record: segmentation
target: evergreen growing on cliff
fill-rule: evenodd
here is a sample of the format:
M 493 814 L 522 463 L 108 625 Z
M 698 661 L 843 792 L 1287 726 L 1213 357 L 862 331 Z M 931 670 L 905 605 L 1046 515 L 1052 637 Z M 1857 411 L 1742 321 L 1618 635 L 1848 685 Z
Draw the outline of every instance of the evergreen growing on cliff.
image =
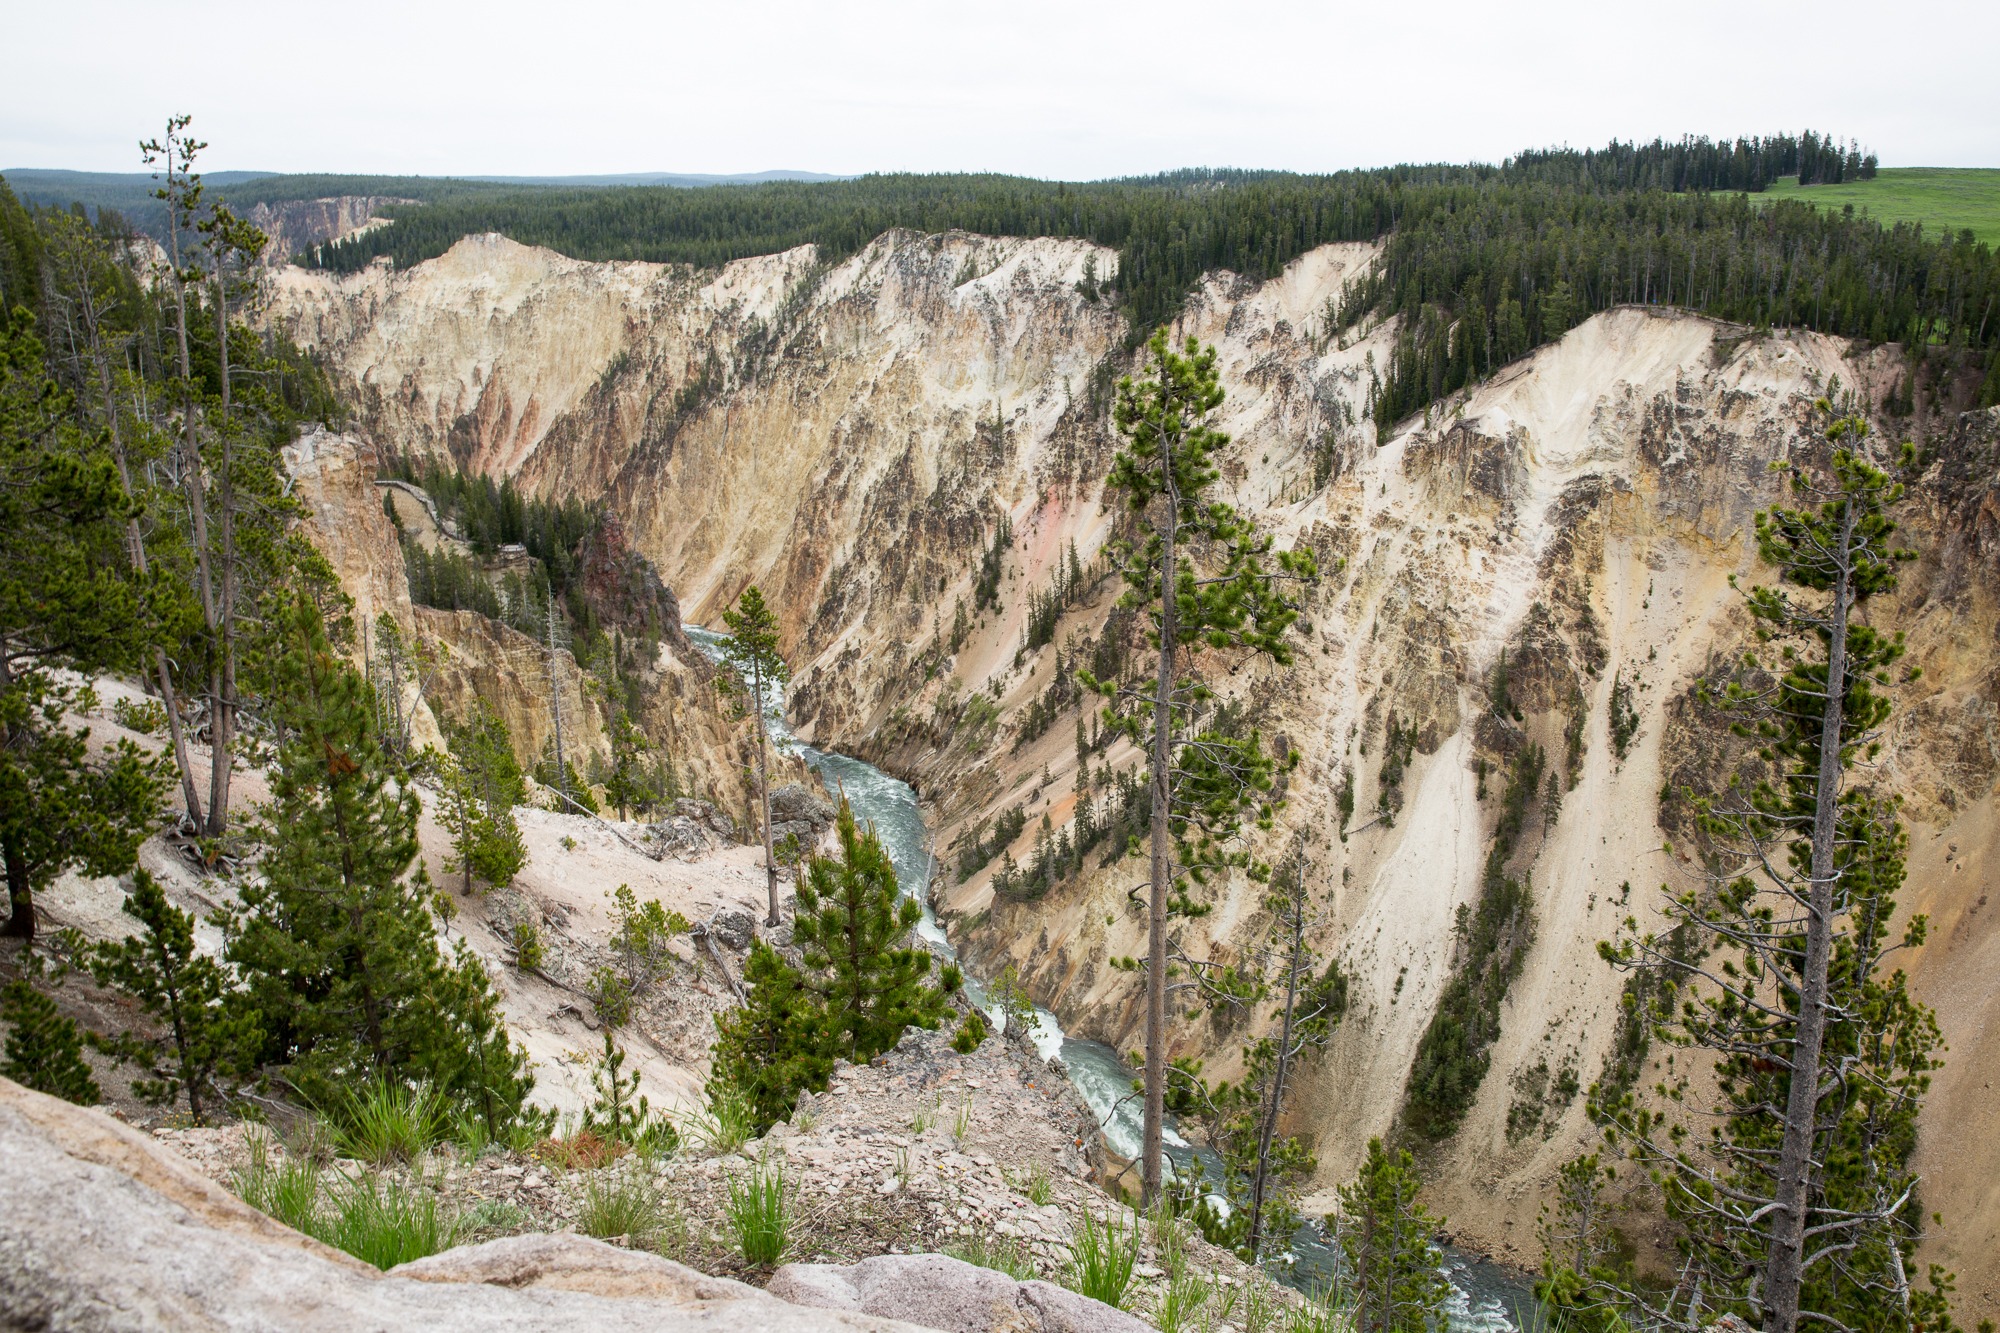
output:
M 1268 829 L 1275 764 L 1256 729 L 1237 726 L 1231 712 L 1217 709 L 1199 668 L 1201 650 L 1230 649 L 1285 665 L 1292 655 L 1286 635 L 1299 614 L 1284 585 L 1316 577 L 1314 560 L 1308 551 L 1273 552 L 1271 540 L 1229 504 L 1206 497 L 1220 474 L 1212 458 L 1229 438 L 1210 423 L 1223 398 L 1214 351 L 1190 339 L 1176 351 L 1163 327 L 1151 338 L 1145 374 L 1119 383 L 1113 421 L 1125 441 L 1107 479 L 1107 488 L 1122 495 L 1135 535 L 1112 544 L 1127 586 L 1119 605 L 1142 615 L 1156 654 L 1152 677 L 1115 681 L 1082 670 L 1080 682 L 1106 699 L 1105 727 L 1129 737 L 1148 757 L 1151 808 L 1147 956 L 1142 962 L 1147 981 L 1142 1178 L 1146 1202 L 1159 1198 L 1167 1075 L 1168 916 L 1204 912 L 1196 896 L 1216 873 L 1236 868 L 1263 879 L 1270 871 L 1234 843 L 1246 820 Z
M 768 724 L 772 710 L 771 691 L 788 681 L 790 672 L 780 651 L 777 621 L 758 587 L 751 585 L 742 594 L 735 609 L 723 613 L 731 635 L 722 645 L 724 662 L 732 669 L 748 696 L 745 705 L 756 721 L 756 776 L 764 847 L 768 903 L 767 926 L 776 927 L 781 920 L 776 852 L 773 842 L 770 791 L 768 773 Z
M 463 891 L 470 895 L 475 878 L 495 888 L 506 887 L 526 863 L 527 853 L 513 809 L 527 800 L 526 785 L 504 724 L 490 706 L 480 700 L 467 723 L 447 728 L 448 752 L 433 757 L 432 768 L 440 786 L 439 818 L 453 838 L 454 858 L 445 868 L 461 874 Z
M 319 608 L 300 598 L 286 612 L 273 715 L 282 739 L 275 762 L 260 878 L 242 887 L 240 906 L 226 917 L 227 957 L 240 970 L 264 1027 L 262 1058 L 311 1101 L 323 1103 L 341 1086 L 377 1078 L 426 1083 L 460 1109 L 481 1117 L 494 1132 L 520 1114 L 533 1083 L 524 1052 L 509 1041 L 490 978 L 462 942 L 451 954 L 443 949 L 431 922 L 431 890 L 422 870 L 410 874 L 417 850 L 418 799 L 380 746 L 372 690 L 329 644 Z
M 123 740 L 92 756 L 87 731 L 67 718 L 95 705 L 93 692 L 56 674 L 56 667 L 87 673 L 136 666 L 153 640 L 160 584 L 133 574 L 124 544 L 132 509 L 100 439 L 82 429 L 74 398 L 49 373 L 31 315 L 0 311 L 0 859 L 4 864 L 10 910 L 3 933 L 25 940 L 36 935 L 35 894 L 70 867 L 96 876 L 120 874 L 131 866 L 139 843 L 151 830 L 164 793 L 165 764 Z
M 95 946 L 88 963 L 96 980 L 131 995 L 165 1031 L 153 1041 L 129 1034 L 115 1045 L 122 1058 L 139 1060 L 147 1072 L 134 1082 L 134 1090 L 147 1101 L 169 1105 L 184 1095 L 192 1123 L 203 1124 L 216 1100 L 211 1088 L 220 1078 L 245 1076 L 251 1070 L 259 1036 L 259 1019 L 228 968 L 196 947 L 193 915 L 173 906 L 150 873 L 137 869 L 123 911 L 141 927 L 137 935 Z
M 1355 1333 L 1424 1333 L 1443 1325 L 1444 1305 L 1452 1290 L 1440 1270 L 1440 1256 L 1432 1238 L 1443 1227 L 1445 1219 L 1431 1216 L 1417 1200 L 1420 1184 L 1409 1152 L 1385 1148 L 1380 1139 L 1372 1139 L 1355 1180 L 1338 1191 L 1338 1211 L 1326 1220 L 1347 1265 L 1339 1286 Z
M 749 1100 L 761 1126 L 788 1117 L 799 1091 L 823 1089 L 836 1057 L 860 1065 L 893 1048 L 909 1027 L 935 1028 L 947 1014 L 949 995 L 959 984 L 956 968 L 946 970 L 938 985 L 929 980 L 934 957 L 912 937 L 922 908 L 898 892 L 894 866 L 874 829 L 860 829 L 845 799 L 837 815 L 838 856 L 816 856 L 809 861 L 799 889 L 794 934 L 800 953 L 797 967 L 761 940 L 755 945 L 745 971 L 749 992 L 745 1006 L 717 1015 L 718 1038 L 712 1054 L 716 1082 Z
M 1325 911 L 1309 889 L 1305 850 L 1301 844 L 1277 871 L 1262 904 L 1270 920 L 1263 939 L 1252 942 L 1236 964 L 1222 965 L 1175 956 L 1196 995 L 1211 1008 L 1244 1017 L 1271 1003 L 1268 1033 L 1244 1043 L 1238 1082 L 1204 1080 L 1199 1060 L 1175 1060 L 1169 1070 L 1167 1103 L 1185 1131 L 1196 1125 L 1224 1164 L 1222 1188 L 1230 1206 L 1226 1219 L 1208 1202 L 1209 1184 L 1198 1177 L 1176 1184 L 1176 1206 L 1190 1210 L 1208 1239 L 1233 1248 L 1255 1264 L 1274 1246 L 1287 1245 L 1299 1222 L 1293 1196 L 1315 1172 L 1318 1163 L 1303 1136 L 1277 1133 L 1301 1060 L 1327 1045 L 1347 1006 L 1347 980 L 1335 959 L 1322 966 L 1309 940 L 1324 923 Z
M 1895 588 L 1897 566 L 1915 555 L 1893 544 L 1902 485 L 1870 455 L 1865 424 L 1822 401 L 1824 456 L 1785 466 L 1797 507 L 1778 506 L 1758 516 L 1759 551 L 1782 581 L 1747 594 L 1760 644 L 1709 697 L 1754 745 L 1741 772 L 1719 793 L 1691 797 L 1714 847 L 1710 884 L 1667 898 L 1663 930 L 1641 934 L 1628 918 L 1626 939 L 1602 949 L 1613 964 L 1656 974 L 1645 1017 L 1656 1039 L 1707 1058 L 1674 1063 L 1651 1104 L 1627 1091 L 1600 1108 L 1613 1140 L 1659 1182 L 1681 1260 L 1677 1285 L 1665 1296 L 1628 1288 L 1611 1297 L 1634 1317 L 1675 1329 L 1704 1327 L 1726 1312 L 1746 1317 L 1769 1333 L 1824 1327 L 1950 1330 L 1949 1277 L 1933 1265 L 1927 1283 L 1908 1272 L 1925 1220 L 1910 1160 L 1921 1103 L 1941 1058 L 1936 1016 L 1913 996 L 1892 955 L 1923 942 L 1928 924 L 1921 914 L 1892 934 L 1907 842 L 1895 803 L 1854 778 L 1878 750 L 1903 643 L 1862 619 L 1868 600 Z

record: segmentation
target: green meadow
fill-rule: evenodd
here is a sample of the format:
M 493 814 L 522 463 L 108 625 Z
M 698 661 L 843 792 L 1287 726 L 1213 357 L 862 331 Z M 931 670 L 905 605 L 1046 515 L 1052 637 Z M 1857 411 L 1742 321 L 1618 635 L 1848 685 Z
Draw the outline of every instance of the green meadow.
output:
M 1766 188 L 1764 199 L 1799 199 L 1835 211 L 1851 204 L 1857 213 L 1865 212 L 1886 225 L 1900 221 L 1921 222 L 1927 233 L 1968 229 L 1980 240 L 2000 247 L 2000 168 L 1897 168 L 1880 170 L 1874 179 L 1834 185 L 1798 186 L 1795 177 L 1782 178 Z

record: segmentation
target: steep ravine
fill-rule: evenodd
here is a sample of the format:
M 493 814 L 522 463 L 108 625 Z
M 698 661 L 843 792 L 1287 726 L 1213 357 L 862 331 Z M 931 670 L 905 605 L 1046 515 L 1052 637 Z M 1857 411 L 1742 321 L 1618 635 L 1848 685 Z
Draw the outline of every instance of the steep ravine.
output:
M 1305 256 L 1267 284 L 1217 274 L 1189 301 L 1181 327 L 1220 348 L 1227 489 L 1283 543 L 1310 543 L 1325 570 L 1290 670 L 1213 662 L 1216 677 L 1301 754 L 1272 850 L 1302 837 L 1333 916 L 1320 942 L 1353 976 L 1353 1007 L 1331 1050 L 1310 1069 L 1294 1124 L 1315 1138 L 1327 1187 L 1394 1118 L 1411 1056 L 1449 972 L 1452 916 L 1475 895 L 1496 803 L 1478 799 L 1478 765 L 1531 738 L 1557 759 L 1566 779 L 1559 813 L 1536 808 L 1514 864 L 1533 884 L 1538 928 L 1476 1105 L 1430 1165 L 1432 1202 L 1471 1243 L 1532 1263 L 1534 1218 L 1556 1166 L 1594 1138 L 1578 1099 L 1543 1106 L 1538 1131 L 1507 1137 L 1518 1076 L 1571 1061 L 1584 1084 L 1603 1066 L 1619 980 L 1594 957 L 1624 881 L 1643 916 L 1655 887 L 1686 873 L 1658 816 L 1662 783 L 1703 774 L 1718 759 L 1685 696 L 1696 673 L 1744 632 L 1729 574 L 1753 570 L 1749 516 L 1772 495 L 1766 467 L 1803 438 L 1809 404 L 1834 378 L 1879 402 L 1899 355 L 1807 334 L 1761 334 L 1664 309 L 1615 309 L 1380 440 L 1366 416 L 1370 375 L 1388 355 L 1386 328 L 1329 341 L 1324 311 L 1373 251 L 1333 245 Z M 1099 483 L 1114 444 L 1103 412 L 1108 375 L 1126 366 L 1119 315 L 1077 290 L 1086 258 L 1108 273 L 1113 255 L 1078 242 L 891 233 L 831 268 L 806 249 L 702 272 L 672 266 L 581 263 L 486 236 L 408 272 L 276 273 L 270 318 L 325 357 L 368 438 L 610 503 L 695 621 L 711 621 L 752 581 L 780 607 L 801 734 L 907 777 L 926 798 L 943 855 L 966 829 L 1020 802 L 1028 823 L 1010 853 L 1026 863 L 1044 813 L 1058 830 L 1074 812 L 1075 704 L 1021 745 L 1019 725 L 1057 677 L 1058 657 L 1095 642 L 1116 596 L 1107 582 L 1066 610 L 1049 648 L 1021 652 L 1029 601 L 1076 554 L 1090 568 L 1110 526 Z M 1935 1254 L 1958 1267 L 1972 1307 L 2000 1305 L 2000 1148 L 1980 1079 L 1996 1057 L 2000 936 L 1986 907 L 2000 738 L 1996 725 L 1994 421 L 1932 422 L 1908 532 L 1925 557 L 1881 616 L 1908 631 L 1923 680 L 1903 693 L 1885 773 L 1911 800 L 1911 903 L 1934 914 L 1933 942 L 1909 966 L 1953 1044 L 1925 1125 L 1926 1201 L 1949 1219 Z M 1131 865 L 1099 866 L 1035 902 L 993 903 L 990 866 L 947 891 L 942 916 L 982 967 L 1012 958 L 1071 1031 L 1129 1048 L 1138 1030 L 1131 979 L 1107 963 L 1140 947 Z M 1259 925 L 1255 894 L 1233 883 L 1187 938 L 1194 949 L 1238 949 Z M 1013 525 L 997 607 L 976 617 L 973 579 L 1003 514 Z M 1606 725 L 1613 679 L 1633 682 L 1640 726 L 1620 761 Z M 1411 762 L 1383 806 L 1383 745 L 1392 718 L 1416 734 Z M 1190 1024 L 1183 1041 L 1225 1071 L 1238 1041 Z M 1490 689 L 1504 649 L 1520 723 L 1496 719 Z M 983 729 L 963 701 L 980 689 L 998 697 L 998 717 Z M 1335 792 L 1351 779 L 1356 813 L 1342 839 Z M 1089 762 L 1129 771 L 1137 757 L 1117 748 Z M 959 605 L 971 623 L 955 654 L 949 646 Z

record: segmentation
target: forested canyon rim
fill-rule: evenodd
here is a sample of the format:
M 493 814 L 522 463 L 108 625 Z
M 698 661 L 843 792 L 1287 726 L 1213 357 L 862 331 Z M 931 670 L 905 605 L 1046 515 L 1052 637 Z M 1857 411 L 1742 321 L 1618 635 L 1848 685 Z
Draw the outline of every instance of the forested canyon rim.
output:
M 1620 980 L 1594 953 L 1619 918 L 1689 872 L 1663 784 L 1720 777 L 1722 756 L 1687 693 L 1695 677 L 1748 633 L 1728 576 L 1754 568 L 1750 516 L 1775 494 L 1764 468 L 1802 440 L 1808 403 L 1837 378 L 1873 403 L 1895 388 L 1896 353 L 1804 332 L 1757 332 L 1665 308 L 1614 308 L 1381 438 L 1364 409 L 1396 331 L 1393 321 L 1334 337 L 1328 307 L 1378 253 L 1358 242 L 1311 250 L 1266 283 L 1215 273 L 1190 296 L 1178 326 L 1221 349 L 1226 485 L 1236 502 L 1332 570 L 1308 604 L 1306 645 L 1292 669 L 1247 668 L 1227 680 L 1300 754 L 1280 829 L 1310 836 L 1316 877 L 1339 907 L 1326 941 L 1354 977 L 1353 1007 L 1291 1121 L 1318 1143 L 1323 1183 L 1346 1180 L 1369 1136 L 1387 1128 L 1448 970 L 1454 911 L 1474 897 L 1491 821 L 1479 793 L 1501 654 L 1526 729 L 1575 779 L 1522 845 L 1540 923 L 1475 1104 L 1430 1175 L 1430 1193 L 1464 1238 L 1531 1263 L 1533 1221 L 1556 1167 L 1596 1138 L 1580 1106 L 1522 1092 L 1536 1068 L 1596 1078 L 1613 1030 Z M 409 270 L 276 271 L 267 319 L 324 358 L 367 439 L 514 478 L 533 491 L 605 500 L 698 622 L 709 623 L 753 581 L 774 600 L 797 677 L 791 705 L 802 732 L 907 775 L 929 799 L 941 849 L 1018 801 L 1029 815 L 1014 860 L 1031 861 L 1039 816 L 1061 829 L 1075 811 L 1070 716 L 1011 750 L 965 744 L 954 692 L 993 688 L 1005 728 L 1060 694 L 1058 657 L 1095 639 L 1110 612 L 1109 587 L 1065 610 L 1048 646 L 1022 655 L 1031 594 L 1049 588 L 1072 548 L 1093 563 L 1113 523 L 1098 489 L 1113 443 L 1103 417 L 1104 373 L 1125 368 L 1123 317 L 1078 289 L 1088 263 L 1108 277 L 1117 253 L 1083 242 L 890 232 L 830 267 L 810 247 L 706 270 L 631 262 L 586 263 L 483 235 Z M 1992 477 L 1977 461 L 1997 430 L 1992 413 L 1940 425 L 1942 459 L 1918 487 L 1908 527 L 1925 556 L 1881 615 L 1907 632 L 1924 679 L 1904 694 L 1885 762 L 1913 822 L 1910 897 L 1937 925 L 1910 967 L 1950 1042 L 1919 1145 L 1928 1204 L 1951 1220 L 1930 1242 L 1977 1308 L 2000 1304 L 2000 1162 L 1981 1070 L 1992 1068 L 1999 936 L 1983 909 L 2000 767 Z M 1137 1038 L 1133 981 L 1107 961 L 1138 950 L 1140 919 L 1125 907 L 1132 869 L 1093 863 L 1085 875 L 1033 901 L 994 901 L 991 865 L 946 890 L 945 916 L 970 958 L 1013 961 L 1070 1028 L 1128 1048 Z M 942 646 L 1002 516 L 1014 526 L 1005 593 L 951 654 Z M 1225 958 L 1255 922 L 1257 896 L 1232 883 L 1193 936 Z M 1620 760 L 1606 724 L 1615 682 L 1635 689 L 1636 739 Z M 1415 731 L 1411 764 L 1385 793 L 1382 743 L 1392 721 Z M 1182 1048 L 1226 1069 L 1235 1039 L 1189 1024 Z M 1347 778 L 1357 811 L 1343 839 L 1336 793 Z M 1534 1101 L 1535 1132 L 1518 1133 L 1523 1099 Z

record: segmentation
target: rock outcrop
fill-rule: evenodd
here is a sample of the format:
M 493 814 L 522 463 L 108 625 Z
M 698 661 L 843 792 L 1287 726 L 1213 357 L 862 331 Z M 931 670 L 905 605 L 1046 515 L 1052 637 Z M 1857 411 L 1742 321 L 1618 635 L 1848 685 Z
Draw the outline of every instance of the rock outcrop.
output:
M 357 665 L 373 657 L 374 619 L 387 613 L 409 643 L 423 645 L 431 660 L 421 676 L 413 669 L 399 677 L 417 744 L 441 745 L 440 720 L 464 720 L 480 702 L 501 717 L 524 764 L 542 756 L 553 736 L 549 655 L 544 645 L 509 626 L 476 613 L 412 605 L 399 534 L 383 509 L 382 491 L 373 483 L 380 461 L 378 443 L 362 435 L 320 429 L 308 432 L 286 450 L 286 464 L 306 513 L 307 532 L 355 603 Z M 665 644 L 658 661 L 635 682 L 640 702 L 637 720 L 653 744 L 671 758 L 683 789 L 704 794 L 724 809 L 741 810 L 748 801 L 743 730 L 716 689 L 713 667 L 687 639 L 679 623 L 677 602 L 656 574 L 634 562 L 615 524 L 586 554 L 585 575 L 604 598 L 658 624 Z M 609 756 L 606 701 L 565 650 L 555 655 L 555 677 L 571 760 L 582 770 L 590 755 Z
M 414 202 L 393 197 L 351 195 L 253 204 L 244 217 L 266 234 L 268 242 L 262 258 L 265 264 L 282 265 L 315 246 L 347 238 L 388 223 L 378 215 L 384 205 Z
M 757 1332 L 839 1330 L 905 1333 L 917 1326 L 864 1313 L 797 1306 L 734 1281 L 710 1278 L 667 1260 L 574 1236 L 515 1237 L 438 1255 L 386 1275 L 276 1223 L 187 1168 L 168 1151 L 109 1117 L 0 1081 L 0 1325 L 77 1333 L 243 1329 L 331 1330 L 420 1327 L 440 1333 L 508 1329 Z
M 1150 1325 L 1126 1313 L 1042 1280 L 1023 1281 L 945 1255 L 882 1255 L 849 1265 L 793 1264 L 782 1267 L 773 1276 L 768 1292 L 798 1305 L 908 1320 L 951 1333 L 1146 1333 Z

